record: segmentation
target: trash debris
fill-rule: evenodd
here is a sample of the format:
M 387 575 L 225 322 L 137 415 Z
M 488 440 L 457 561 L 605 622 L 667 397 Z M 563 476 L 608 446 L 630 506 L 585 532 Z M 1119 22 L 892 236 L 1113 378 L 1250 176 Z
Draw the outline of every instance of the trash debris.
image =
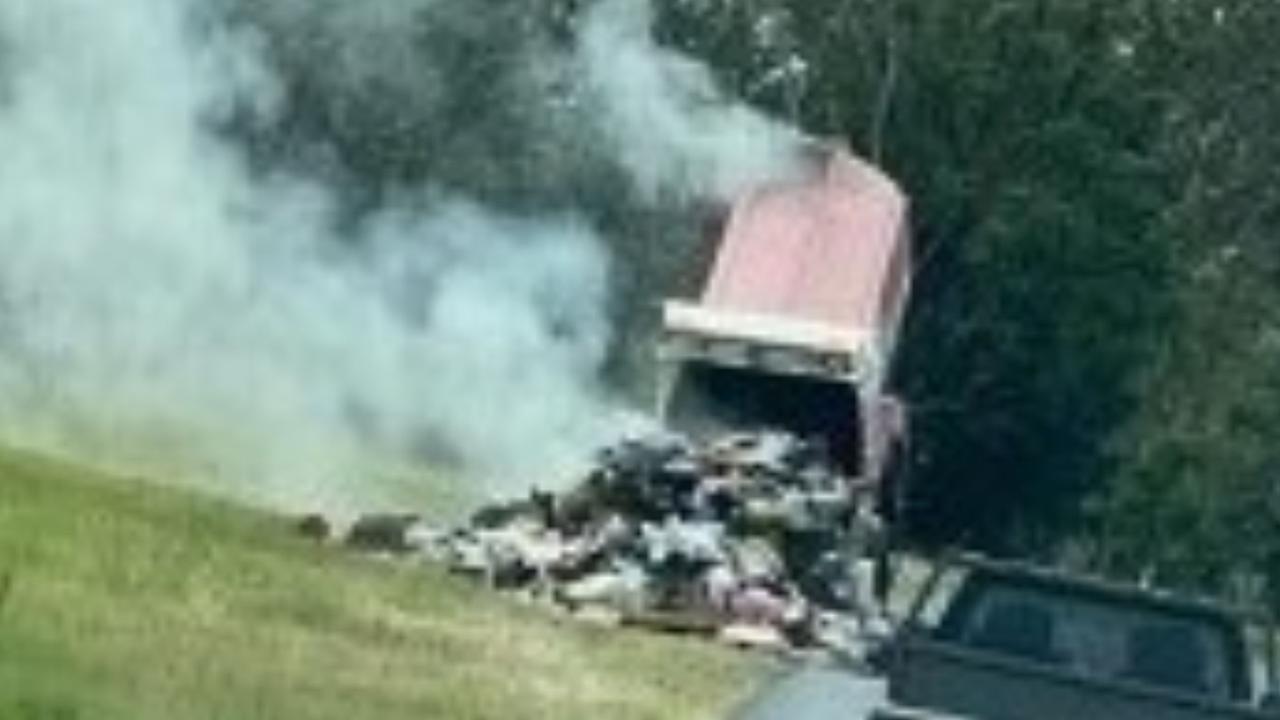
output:
M 345 538 L 345 544 L 350 548 L 363 551 L 378 551 L 396 554 L 411 552 L 413 548 L 409 541 L 409 530 L 421 520 L 417 515 L 407 514 L 381 514 L 361 517 L 353 524 Z
M 332 531 L 330 523 L 324 516 L 317 514 L 309 514 L 298 518 L 294 528 L 299 535 L 315 542 L 322 543 L 328 541 Z
M 672 434 L 632 439 L 602 450 L 595 466 L 578 486 L 562 494 L 535 492 L 525 499 L 492 505 L 475 512 L 466 526 L 450 530 L 430 529 L 414 515 L 375 515 L 359 518 L 346 536 L 346 546 L 358 550 L 413 555 L 475 579 L 491 587 L 559 607 L 589 623 L 638 627 L 715 638 L 735 646 L 768 649 L 823 648 L 850 656 L 863 656 L 872 623 L 883 617 L 869 583 L 879 553 L 884 552 L 883 527 L 866 492 L 838 471 L 821 444 L 779 433 L 735 433 L 700 444 Z

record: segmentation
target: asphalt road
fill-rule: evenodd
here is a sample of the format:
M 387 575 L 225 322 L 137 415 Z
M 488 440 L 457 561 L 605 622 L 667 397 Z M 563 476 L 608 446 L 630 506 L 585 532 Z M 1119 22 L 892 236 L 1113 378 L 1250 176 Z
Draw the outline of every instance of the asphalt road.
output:
M 884 680 L 859 675 L 849 669 L 823 664 L 813 664 L 798 669 L 787 674 L 763 692 L 734 717 L 735 720 L 860 720 L 868 716 L 870 711 L 884 700 L 885 693 Z

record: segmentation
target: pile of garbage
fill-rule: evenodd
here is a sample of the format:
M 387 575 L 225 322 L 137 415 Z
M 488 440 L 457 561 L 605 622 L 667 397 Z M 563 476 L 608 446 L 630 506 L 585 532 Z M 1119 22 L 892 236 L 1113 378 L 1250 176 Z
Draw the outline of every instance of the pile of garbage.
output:
M 514 593 L 587 619 L 717 637 L 737 645 L 771 648 L 823 648 L 856 653 L 883 627 L 874 587 L 877 564 L 885 552 L 882 523 L 874 511 L 870 489 L 860 488 L 840 472 L 821 443 L 778 433 L 733 434 L 700 443 L 669 434 L 629 440 L 602 451 L 593 470 L 576 488 L 561 494 L 534 492 L 526 499 L 484 507 L 464 527 L 443 530 L 430 527 L 413 516 L 366 516 L 351 526 L 344 543 L 357 550 L 411 554 L 472 577 L 497 590 Z

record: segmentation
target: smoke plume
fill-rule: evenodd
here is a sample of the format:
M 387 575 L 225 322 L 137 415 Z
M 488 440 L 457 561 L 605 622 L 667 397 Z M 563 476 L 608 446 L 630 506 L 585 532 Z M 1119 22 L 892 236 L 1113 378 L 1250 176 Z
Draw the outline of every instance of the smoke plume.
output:
M 598 379 L 612 341 L 608 247 L 575 194 L 600 164 L 620 169 L 638 192 L 725 193 L 785 163 L 773 127 L 745 110 L 685 97 L 707 89 L 703 70 L 652 45 L 643 4 L 608 0 L 590 12 L 577 40 L 559 49 L 537 39 L 515 45 L 488 87 L 465 87 L 440 55 L 450 39 L 484 42 L 487 33 L 525 31 L 466 19 L 474 3 L 446 0 L 370 4 L 249 0 L 234 5 L 190 0 L 19 0 L 0 7 L 0 441 L 76 456 L 121 470 L 195 481 L 212 490 L 281 507 L 360 507 L 432 494 L 418 477 L 465 476 L 475 487 L 512 491 L 555 476 L 616 430 L 620 408 Z M 356 158 L 422 152 L 421 162 L 388 178 L 328 157 L 340 157 L 344 131 L 364 143 Z M 537 197 L 549 182 L 560 191 L 537 207 L 489 198 Z M 523 117 L 499 147 L 492 141 L 514 109 Z M 462 109 L 482 98 L 473 128 Z M 387 137 L 363 135 L 371 118 Z M 288 71 L 309 66 L 314 82 Z M 374 87 L 382 104 L 360 101 Z
M 708 68 L 684 56 L 657 46 L 650 38 L 654 10 L 649 3 L 608 0 L 595 6 L 585 20 L 577 68 L 601 111 L 599 118 L 611 148 L 643 192 L 654 197 L 669 194 L 730 200 L 751 185 L 800 173 L 799 136 L 793 129 L 770 120 L 743 105 L 727 103 L 717 89 Z

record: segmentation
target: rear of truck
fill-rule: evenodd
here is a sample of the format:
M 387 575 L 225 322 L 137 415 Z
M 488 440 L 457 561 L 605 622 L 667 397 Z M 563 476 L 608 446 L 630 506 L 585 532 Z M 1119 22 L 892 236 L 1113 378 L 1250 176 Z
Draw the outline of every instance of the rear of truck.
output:
M 670 426 L 694 435 L 735 430 L 776 430 L 823 441 L 846 474 L 868 486 L 876 486 L 905 430 L 902 404 L 886 391 L 887 376 L 910 287 L 910 259 L 906 199 L 894 182 L 876 168 L 839 150 L 817 152 L 809 177 L 761 188 L 741 198 L 731 209 L 704 292 L 696 301 L 670 301 L 664 305 L 660 365 L 659 411 Z
M 916 603 L 886 655 L 889 703 L 872 714 L 872 720 L 1079 720 L 1259 720 L 1274 716 L 1268 680 L 1258 684 L 1245 633 L 1247 616 L 1213 603 L 1032 566 L 961 556 L 942 563 L 921 590 Z

